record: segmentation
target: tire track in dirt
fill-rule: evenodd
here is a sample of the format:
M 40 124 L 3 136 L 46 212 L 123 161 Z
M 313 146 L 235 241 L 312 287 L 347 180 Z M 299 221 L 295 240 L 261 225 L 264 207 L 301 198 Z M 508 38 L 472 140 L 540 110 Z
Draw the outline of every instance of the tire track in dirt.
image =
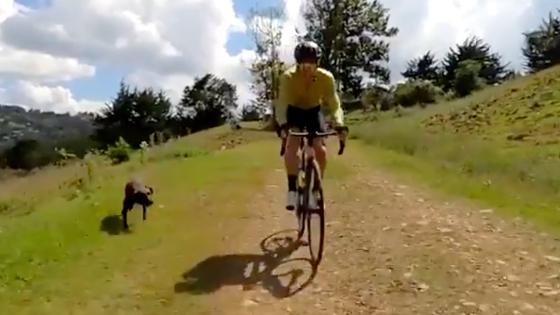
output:
M 303 260 L 309 256 L 307 247 L 301 247 L 292 253 L 288 249 L 265 255 L 259 242 L 270 234 L 295 227 L 295 216 L 283 209 L 285 194 L 285 177 L 281 168 L 271 173 L 269 184 L 253 198 L 251 217 L 246 218 L 246 231 L 230 244 L 226 256 L 216 256 L 214 264 L 202 272 L 211 280 L 231 283 L 213 292 L 214 296 L 211 314 L 560 314 L 560 252 L 558 240 L 518 220 L 506 221 L 497 216 L 489 209 L 477 209 L 458 201 L 451 202 L 435 197 L 433 193 L 402 185 L 388 173 L 377 171 L 357 153 L 345 154 L 345 163 L 351 163 L 353 175 L 343 181 L 327 180 L 325 186 L 327 201 L 327 221 L 324 258 L 312 282 L 294 295 L 287 296 L 303 284 L 311 276 L 311 266 Z M 286 245 L 286 237 L 295 237 L 295 231 L 286 231 L 275 236 Z

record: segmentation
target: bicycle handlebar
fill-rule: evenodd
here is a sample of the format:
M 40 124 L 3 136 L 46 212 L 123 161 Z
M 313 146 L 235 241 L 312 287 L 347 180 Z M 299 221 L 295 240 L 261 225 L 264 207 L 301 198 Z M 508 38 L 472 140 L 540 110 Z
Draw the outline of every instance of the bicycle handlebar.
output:
M 333 130 L 325 132 L 315 132 L 311 134 L 310 133 L 305 131 L 303 132 L 295 132 L 290 130 L 288 131 L 289 135 L 296 137 L 309 137 L 307 136 L 316 137 L 322 137 L 334 135 L 336 135 L 339 133 L 335 130 Z M 344 151 L 345 147 L 345 141 L 339 140 L 339 148 L 338 155 L 342 155 Z M 283 138 L 282 141 L 280 153 L 280 156 L 283 156 L 285 152 L 286 140 L 286 138 Z

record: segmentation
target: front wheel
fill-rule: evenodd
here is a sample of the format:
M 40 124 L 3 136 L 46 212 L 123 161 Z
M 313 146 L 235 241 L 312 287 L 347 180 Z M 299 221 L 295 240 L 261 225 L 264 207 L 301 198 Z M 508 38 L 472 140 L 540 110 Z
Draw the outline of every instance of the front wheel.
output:
M 315 266 L 318 266 L 322 258 L 323 253 L 325 225 L 324 210 L 324 199 L 322 185 L 322 181 L 320 177 L 320 170 L 316 161 L 313 161 L 307 169 L 306 173 L 310 175 L 307 178 L 307 187 L 308 196 L 312 193 L 317 201 L 317 209 L 308 209 L 306 218 L 310 256 Z
M 298 172 L 297 187 L 297 198 L 296 217 L 298 224 L 298 241 L 301 239 L 305 231 L 305 224 L 306 220 L 308 196 L 306 192 L 307 191 L 306 180 L 306 173 L 302 170 L 305 169 L 305 161 L 301 161 L 303 165 L 300 165 L 300 171 Z

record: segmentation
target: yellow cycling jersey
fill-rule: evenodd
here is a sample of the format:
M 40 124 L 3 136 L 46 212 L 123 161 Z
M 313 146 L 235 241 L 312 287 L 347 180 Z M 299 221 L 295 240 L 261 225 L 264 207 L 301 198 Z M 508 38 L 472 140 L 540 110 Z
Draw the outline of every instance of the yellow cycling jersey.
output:
M 326 109 L 327 114 L 332 116 L 336 125 L 343 126 L 343 113 L 337 91 L 334 76 L 328 70 L 321 68 L 317 68 L 313 82 L 306 86 L 302 73 L 298 70 L 297 66 L 293 66 L 280 75 L 279 86 L 279 93 L 276 108 L 276 119 L 279 125 L 286 123 L 286 113 L 288 105 L 304 109 L 308 109 L 320 105 L 327 105 L 322 108 Z

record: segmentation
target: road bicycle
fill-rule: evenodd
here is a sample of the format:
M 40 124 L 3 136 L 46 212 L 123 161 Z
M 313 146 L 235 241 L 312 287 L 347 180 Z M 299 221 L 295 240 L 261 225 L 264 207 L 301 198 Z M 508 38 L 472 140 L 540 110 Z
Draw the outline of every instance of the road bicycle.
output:
M 317 137 L 326 137 L 339 134 L 337 130 L 332 130 L 325 132 L 314 132 L 310 133 L 306 131 L 298 132 L 289 130 L 287 135 L 300 138 L 300 143 L 299 148 L 301 153 L 301 157 L 298 170 L 297 191 L 297 199 L 296 216 L 298 223 L 298 241 L 300 241 L 305 231 L 305 225 L 307 224 L 308 243 L 311 259 L 315 266 L 318 266 L 322 258 L 324 245 L 325 221 L 324 208 L 325 208 L 321 174 L 319 165 L 315 158 L 315 153 L 313 147 L 313 139 Z M 312 210 L 309 206 L 309 199 L 312 193 L 315 197 L 317 208 Z M 338 155 L 342 155 L 345 148 L 345 141 L 340 140 Z M 280 154 L 282 157 L 285 152 L 286 138 L 283 138 Z M 318 223 L 318 231 L 312 228 L 314 222 Z M 318 233 L 319 240 L 313 240 L 314 233 Z M 336 129 L 348 131 L 348 127 L 341 127 Z

